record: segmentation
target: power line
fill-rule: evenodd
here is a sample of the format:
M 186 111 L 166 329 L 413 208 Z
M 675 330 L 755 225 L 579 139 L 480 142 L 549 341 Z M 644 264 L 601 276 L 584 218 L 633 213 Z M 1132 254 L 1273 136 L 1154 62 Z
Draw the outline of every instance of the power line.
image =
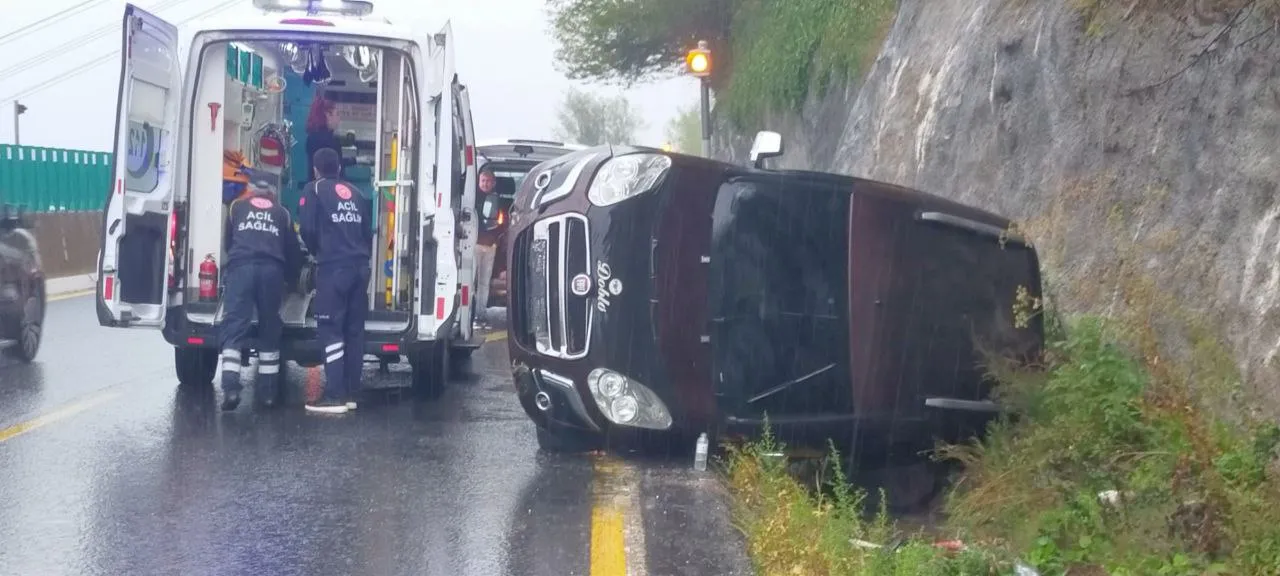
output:
M 117 49 L 111 52 L 69 70 L 61 74 L 0 99 L 0 103 L 20 99 L 55 85 L 79 75 L 117 56 L 121 52 Z M 225 1 L 209 9 L 196 14 L 175 23 L 182 24 L 225 9 L 240 2 L 240 0 L 225 0 Z
M 118 25 L 107 25 L 94 31 L 69 40 L 53 48 L 47 50 L 25 61 L 0 71 L 0 77 L 8 77 L 37 67 L 59 56 L 63 55 L 68 51 L 89 42 L 99 39 L 119 30 Z M 192 0 L 164 0 L 147 10 L 157 11 L 188 2 Z
M 10 32 L 0 35 L 0 44 L 6 43 L 15 39 L 20 38 L 54 23 L 61 17 L 73 15 L 72 13 L 83 12 L 94 5 L 103 3 L 107 0 L 85 0 L 77 4 L 67 8 Z

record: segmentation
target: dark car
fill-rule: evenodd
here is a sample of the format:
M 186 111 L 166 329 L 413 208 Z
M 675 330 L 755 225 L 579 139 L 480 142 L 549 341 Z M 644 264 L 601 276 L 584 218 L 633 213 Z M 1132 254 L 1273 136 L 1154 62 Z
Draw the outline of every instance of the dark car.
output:
M 528 173 L 538 164 L 584 148 L 583 146 L 554 141 L 523 139 L 509 139 L 480 142 L 476 147 L 480 169 L 490 168 L 498 180 L 493 194 L 477 199 L 482 202 L 481 241 L 485 243 L 496 243 L 499 252 L 495 256 L 487 306 L 507 306 L 506 261 L 502 240 L 507 232 L 510 209 L 515 200 L 516 193 Z
M 36 238 L 32 233 L 30 218 L 19 208 L 4 204 L 0 209 L 0 347 L 5 355 L 27 362 L 34 360 L 40 347 L 46 301 L 44 276 Z
M 1027 360 L 1038 354 L 1044 341 L 1039 317 L 1022 327 L 1015 322 L 1014 299 L 1020 288 L 1040 294 L 1038 255 L 999 216 L 915 190 L 879 182 L 825 173 L 764 170 L 763 158 L 782 154 L 777 133 L 761 132 L 749 167 L 639 147 L 594 147 L 541 164 L 525 180 L 513 211 L 507 244 L 511 274 L 509 347 L 520 404 L 537 426 L 540 445 L 549 450 L 581 445 L 622 429 L 734 434 L 755 432 L 766 422 L 787 434 L 855 432 L 883 448 L 909 447 L 972 431 L 995 413 L 979 350 Z

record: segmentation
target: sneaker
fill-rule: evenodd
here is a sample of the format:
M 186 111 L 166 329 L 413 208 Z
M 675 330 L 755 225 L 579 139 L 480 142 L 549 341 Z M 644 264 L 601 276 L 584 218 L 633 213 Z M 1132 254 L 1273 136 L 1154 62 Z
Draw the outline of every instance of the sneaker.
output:
M 353 400 L 345 402 L 345 406 L 348 411 L 353 411 L 357 409 L 357 402 Z
M 349 409 L 346 403 L 330 400 L 321 400 L 317 402 L 309 403 L 305 406 L 306 411 L 327 414 L 345 414 Z

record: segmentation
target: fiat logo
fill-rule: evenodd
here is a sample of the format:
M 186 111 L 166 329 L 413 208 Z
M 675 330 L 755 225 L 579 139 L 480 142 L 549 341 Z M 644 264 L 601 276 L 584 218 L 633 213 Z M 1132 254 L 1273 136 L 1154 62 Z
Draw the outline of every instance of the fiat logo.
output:
M 571 290 L 574 295 L 579 297 L 584 296 L 589 292 L 591 283 L 590 277 L 585 272 L 577 275 L 572 279 L 571 286 Z

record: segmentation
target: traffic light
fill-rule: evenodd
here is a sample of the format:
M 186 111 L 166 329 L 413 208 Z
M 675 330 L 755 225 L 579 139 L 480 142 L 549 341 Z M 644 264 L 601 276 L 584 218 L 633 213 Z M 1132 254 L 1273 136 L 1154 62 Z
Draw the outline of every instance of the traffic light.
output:
M 710 76 L 712 69 L 712 58 L 711 51 L 708 49 L 706 41 L 699 41 L 697 48 L 690 50 L 686 56 L 686 67 L 690 74 L 696 77 L 702 78 Z
M 25 113 L 28 107 L 16 101 L 15 102 L 15 116 Z

